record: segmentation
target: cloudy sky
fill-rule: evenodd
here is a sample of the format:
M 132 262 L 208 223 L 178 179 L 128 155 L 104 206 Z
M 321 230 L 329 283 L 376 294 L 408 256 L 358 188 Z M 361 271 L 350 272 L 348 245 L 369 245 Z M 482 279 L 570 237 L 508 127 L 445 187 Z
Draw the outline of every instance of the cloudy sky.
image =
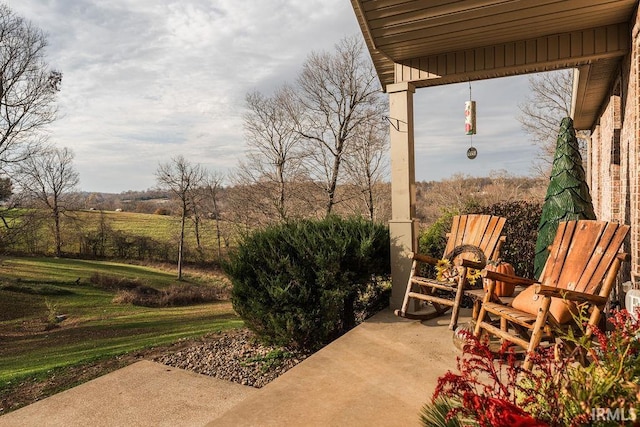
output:
M 47 33 L 49 44 L 47 54 L 50 65 L 63 72 L 62 90 L 59 94 L 60 117 L 51 130 L 53 143 L 73 149 L 82 189 L 86 191 L 113 192 L 148 189 L 156 186 L 154 173 L 158 165 L 179 154 L 212 170 L 228 174 L 243 156 L 244 148 L 242 117 L 245 93 L 256 90 L 268 94 L 286 82 L 293 83 L 310 51 L 330 51 L 342 37 L 360 34 L 350 0 L 7 0 L 11 8 Z M 415 96 L 416 137 L 416 176 L 418 180 L 438 180 L 456 173 L 485 176 L 494 170 L 504 169 L 518 175 L 529 175 L 536 149 L 522 132 L 516 118 L 518 106 L 527 94 L 527 77 L 517 77 L 472 83 L 472 95 L 478 106 L 478 134 L 472 139 L 479 155 L 473 162 L 465 157 L 471 140 L 464 133 L 464 101 L 469 99 L 469 86 L 464 84 L 418 90 Z

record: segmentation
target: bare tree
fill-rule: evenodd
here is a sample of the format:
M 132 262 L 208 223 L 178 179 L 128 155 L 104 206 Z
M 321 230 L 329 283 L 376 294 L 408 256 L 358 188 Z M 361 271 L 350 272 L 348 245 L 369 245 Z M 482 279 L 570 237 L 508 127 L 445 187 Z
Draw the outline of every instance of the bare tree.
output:
M 189 192 L 189 196 L 190 216 L 193 222 L 197 249 L 204 260 L 204 254 L 201 240 L 201 227 L 204 218 L 214 219 L 217 241 L 217 246 L 218 258 L 221 258 L 221 245 L 222 233 L 220 224 L 221 208 L 221 195 L 223 191 L 223 187 L 224 175 L 204 169 L 202 171 L 202 179 L 200 186 Z
M 517 118 L 520 122 L 524 131 L 529 135 L 534 143 L 540 147 L 540 153 L 537 160 L 534 164 L 534 170 L 542 176 L 547 177 L 552 164 L 556 146 L 556 141 L 562 119 L 570 116 L 573 85 L 573 70 L 569 69 L 530 75 L 529 80 L 529 94 L 523 103 L 519 105 L 520 113 Z M 583 157 L 586 145 L 582 135 L 578 135 Z
M 182 280 L 182 274 L 185 232 L 185 222 L 191 208 L 192 192 L 196 190 L 202 183 L 204 176 L 202 168 L 197 164 L 193 164 L 189 162 L 182 156 L 176 156 L 168 163 L 160 164 L 156 171 L 156 178 L 159 186 L 168 190 L 173 194 L 180 203 L 181 215 L 181 224 L 179 241 L 178 264 L 178 280 Z
M 10 178 L 8 177 L 0 177 L 0 201 L 4 201 L 10 198 L 13 193 L 13 185 Z
M 46 147 L 46 148 L 26 158 L 17 168 L 15 176 L 25 200 L 34 202 L 35 207 L 47 209 L 53 221 L 54 228 L 55 248 L 56 256 L 62 256 L 61 217 L 68 210 L 73 207 L 69 205 L 73 200 L 74 191 L 79 183 L 79 176 L 73 167 L 73 152 L 67 148 Z
M 225 220 L 229 221 L 233 228 L 235 233 L 239 235 L 246 233 L 252 228 L 260 223 L 256 218 L 256 212 L 253 212 L 247 205 L 247 201 L 252 201 L 254 193 L 250 185 L 245 185 L 240 183 L 234 182 L 229 187 L 226 192 L 225 198 L 227 207 L 227 213 Z M 234 176 L 229 179 L 235 180 Z
M 289 215 L 290 199 L 297 196 L 291 190 L 294 184 L 294 178 L 301 173 L 303 155 L 300 149 L 300 135 L 295 131 L 291 117 L 300 115 L 298 102 L 291 87 L 285 86 L 278 90 L 269 98 L 258 92 L 249 93 L 246 97 L 247 111 L 244 116 L 245 135 L 248 149 L 245 161 L 240 163 L 235 178 L 240 183 L 252 186 L 260 195 L 260 200 L 253 200 L 267 218 L 277 217 L 281 221 L 285 221 Z
M 203 217 L 203 212 L 201 208 L 202 206 L 204 194 L 201 188 L 195 188 L 188 193 L 189 200 L 188 205 L 190 209 L 189 216 L 193 224 L 194 230 L 194 234 L 196 241 L 196 250 L 203 260 L 203 252 L 201 240 L 201 225 Z
M 312 53 L 305 62 L 298 80 L 299 95 L 303 110 L 301 115 L 291 117 L 297 131 L 307 142 L 308 168 L 313 180 L 322 184 L 326 199 L 326 215 L 331 214 L 333 207 L 337 203 L 336 190 L 342 178 L 343 162 L 356 143 L 356 131 L 370 121 L 379 121 L 386 110 L 386 100 L 382 95 L 375 71 L 360 39 L 354 36 L 343 39 L 337 46 L 334 53 Z
M 216 172 L 208 172 L 205 176 L 203 184 L 203 192 L 204 196 L 203 200 L 207 205 L 211 207 L 209 214 L 215 221 L 217 244 L 217 249 L 218 259 L 221 259 L 222 255 L 221 246 L 222 248 L 221 240 L 222 236 L 220 220 L 221 222 L 221 195 L 223 188 L 224 176 Z
M 45 34 L 29 22 L 14 14 L 8 6 L 0 3 L 0 168 L 10 163 L 18 162 L 28 157 L 45 137 L 42 133 L 43 128 L 54 120 L 56 115 L 55 97 L 61 83 L 62 75 L 59 71 L 50 70 L 44 59 L 44 52 L 47 42 Z
M 0 210 L 0 219 L 5 227 L 5 228 L 9 228 L 6 215 L 9 209 L 7 207 L 5 202 L 12 196 L 13 192 L 13 185 L 10 178 L 6 177 L 0 177 L 0 202 L 3 202 L 3 206 Z
M 376 208 L 379 204 L 379 197 L 383 196 L 382 191 L 385 187 L 380 185 L 388 173 L 388 160 L 386 155 L 388 150 L 388 129 L 381 120 L 372 120 L 362 123 L 359 127 L 354 137 L 354 146 L 349 156 L 345 158 L 346 171 L 352 183 L 360 190 L 360 194 L 366 207 L 370 220 L 374 222 Z

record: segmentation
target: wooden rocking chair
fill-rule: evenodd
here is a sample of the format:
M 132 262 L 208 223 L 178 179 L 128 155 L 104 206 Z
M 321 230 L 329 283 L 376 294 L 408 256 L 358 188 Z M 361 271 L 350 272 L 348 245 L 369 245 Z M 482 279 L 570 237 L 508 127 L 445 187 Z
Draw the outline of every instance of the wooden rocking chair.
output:
M 530 356 L 540 344 L 544 336 L 553 344 L 557 332 L 573 321 L 577 309 L 587 309 L 590 314 L 588 325 L 598 326 L 602 311 L 608 300 L 622 262 L 629 256 L 619 252 L 630 226 L 600 221 L 580 220 L 560 223 L 546 263 L 538 282 L 523 278 L 501 274 L 483 269 L 482 276 L 490 279 L 473 334 L 478 337 L 485 331 L 500 338 L 511 342 L 527 350 L 523 368 L 529 369 L 533 366 Z M 529 286 L 514 299 L 511 307 L 490 301 L 496 280 Z M 489 313 L 498 317 L 500 321 L 500 327 L 494 326 L 487 318 Z
M 453 330 L 456 326 L 458 318 L 460 304 L 467 281 L 467 267 L 459 267 L 457 277 L 452 281 L 432 279 L 420 276 L 421 264 L 437 265 L 439 259 L 427 255 L 412 253 L 413 262 L 401 310 L 395 310 L 396 316 L 419 320 L 426 320 L 440 316 L 452 309 L 451 319 L 449 329 Z M 500 247 L 505 239 L 500 235 L 507 219 L 495 216 L 474 214 L 454 216 L 451 230 L 447 235 L 448 239 L 443 258 L 448 258 L 453 266 L 459 257 L 482 262 L 475 265 L 482 269 L 488 259 L 496 260 L 499 255 Z M 416 305 L 423 301 L 431 304 L 436 311 L 428 313 L 409 313 L 409 307 L 412 302 Z M 443 298 L 442 292 L 437 296 L 437 291 L 445 291 Z M 450 294 L 450 298 L 445 297 Z

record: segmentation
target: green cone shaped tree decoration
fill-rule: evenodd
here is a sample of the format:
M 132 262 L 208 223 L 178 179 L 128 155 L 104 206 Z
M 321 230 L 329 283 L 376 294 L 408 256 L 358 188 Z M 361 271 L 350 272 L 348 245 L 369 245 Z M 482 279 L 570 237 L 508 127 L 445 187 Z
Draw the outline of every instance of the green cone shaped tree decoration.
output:
M 562 120 L 552 167 L 550 180 L 542 210 L 541 218 L 538 229 L 538 235 L 536 243 L 534 269 L 535 277 L 539 278 L 548 256 L 548 247 L 553 242 L 559 223 L 563 221 L 585 219 L 596 219 L 588 186 L 585 180 L 585 174 L 572 119 L 567 117 Z

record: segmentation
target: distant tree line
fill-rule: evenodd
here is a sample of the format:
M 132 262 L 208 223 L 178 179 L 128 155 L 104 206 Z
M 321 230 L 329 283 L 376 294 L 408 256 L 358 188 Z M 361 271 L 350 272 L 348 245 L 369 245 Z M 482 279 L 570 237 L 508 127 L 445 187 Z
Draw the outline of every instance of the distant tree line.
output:
M 148 260 L 177 263 L 182 208 L 167 190 L 152 189 L 147 191 L 127 192 L 112 194 L 75 192 L 67 195 L 64 214 L 60 218 L 62 256 Z M 267 214 L 248 211 L 243 204 L 246 193 L 257 194 L 257 189 L 239 185 L 223 185 L 220 176 L 213 175 L 195 188 L 188 200 L 185 222 L 184 258 L 186 262 L 209 262 L 218 260 L 237 241 L 237 237 L 257 228 L 269 220 Z M 511 202 L 519 200 L 541 201 L 547 186 L 544 180 L 513 176 L 499 171 L 488 177 L 473 177 L 458 175 L 445 180 L 417 183 L 417 216 L 422 227 L 426 228 L 447 212 L 464 212 L 501 202 Z M 5 207 L 0 210 L 7 225 L 0 228 L 0 244 L 4 252 L 21 253 L 38 255 L 55 254 L 56 247 L 51 216 L 45 208 Z M 116 209 L 126 212 L 140 212 L 164 217 L 173 224 L 171 238 L 154 238 L 134 230 L 122 231 L 113 226 L 111 219 Z M 375 207 L 381 222 L 390 220 L 390 183 L 378 183 L 380 196 Z M 334 214 L 345 217 L 356 216 L 367 218 L 367 213 L 362 204 L 347 201 L 334 207 Z M 299 214 L 309 218 L 321 217 L 324 213 L 316 205 L 301 206 Z M 352 190 L 338 186 L 337 193 L 342 194 Z M 309 185 L 306 192 L 319 191 L 315 185 Z M 92 215 L 81 214 L 83 210 Z

